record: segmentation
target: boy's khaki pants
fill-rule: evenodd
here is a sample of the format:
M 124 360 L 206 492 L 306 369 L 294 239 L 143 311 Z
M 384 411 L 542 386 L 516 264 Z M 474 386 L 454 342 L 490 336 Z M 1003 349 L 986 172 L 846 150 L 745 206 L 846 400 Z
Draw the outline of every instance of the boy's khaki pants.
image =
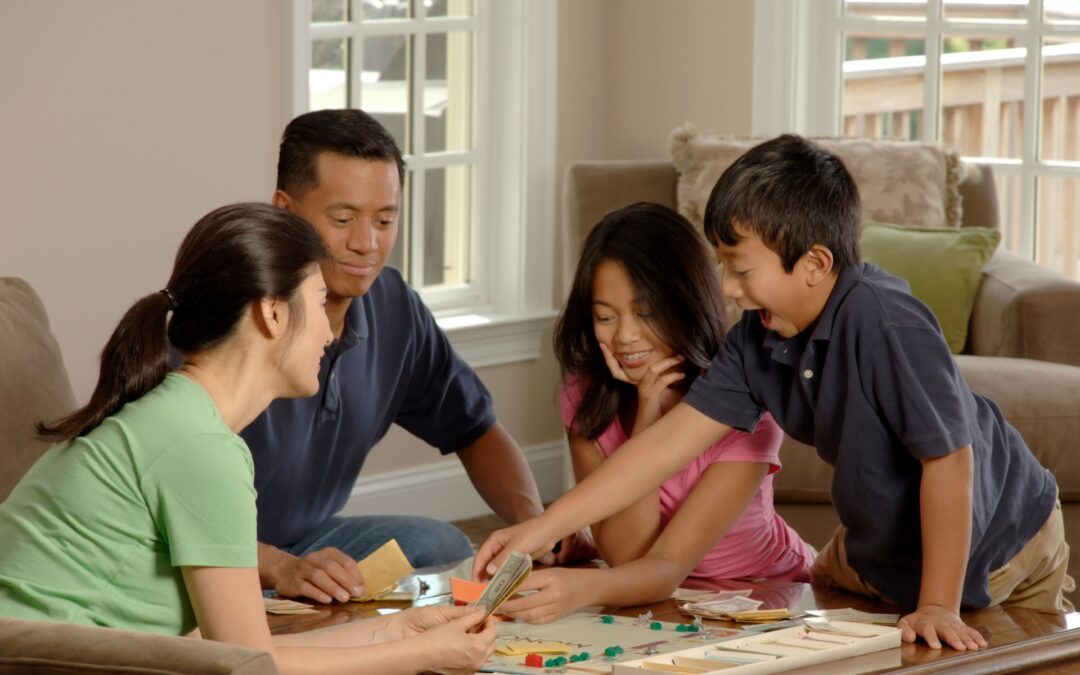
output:
M 1014 557 L 998 569 L 991 571 L 988 581 L 991 605 L 1008 604 L 1043 610 L 1060 611 L 1073 611 L 1073 605 L 1062 593 L 1075 591 L 1075 581 L 1067 574 L 1069 547 L 1065 540 L 1060 500 L 1058 500 L 1048 520 L 1036 534 Z M 845 528 L 841 525 L 816 558 L 811 573 L 812 582 L 820 585 L 833 586 L 882 600 L 891 601 L 872 586 L 861 579 L 848 563 L 844 546 Z

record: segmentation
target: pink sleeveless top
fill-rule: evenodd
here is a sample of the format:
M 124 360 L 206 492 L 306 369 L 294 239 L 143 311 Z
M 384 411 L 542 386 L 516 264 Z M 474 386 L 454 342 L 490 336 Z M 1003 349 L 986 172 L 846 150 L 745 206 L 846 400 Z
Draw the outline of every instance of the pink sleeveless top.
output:
M 731 431 L 677 474 L 665 481 L 660 488 L 661 525 L 665 527 L 694 488 L 706 470 L 715 464 L 726 462 L 761 462 L 769 464 L 769 471 L 758 491 L 744 511 L 728 531 L 694 568 L 689 577 L 710 579 L 763 578 L 792 581 L 808 581 L 810 568 L 814 558 L 813 551 L 774 510 L 772 474 L 781 469 L 778 453 L 783 434 L 771 416 L 766 413 L 751 434 L 736 429 Z M 564 425 L 570 429 L 577 408 L 585 389 L 579 381 L 571 378 L 560 389 L 560 404 Z M 611 456 L 629 437 L 617 416 L 595 441 L 605 456 Z

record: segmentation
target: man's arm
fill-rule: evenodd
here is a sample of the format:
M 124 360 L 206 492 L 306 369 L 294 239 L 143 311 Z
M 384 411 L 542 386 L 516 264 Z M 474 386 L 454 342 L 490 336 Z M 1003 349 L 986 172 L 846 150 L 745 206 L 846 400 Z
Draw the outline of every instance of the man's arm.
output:
M 456 452 L 477 491 L 494 512 L 509 523 L 515 524 L 536 516 L 544 511 L 535 480 L 521 450 L 506 430 L 497 421 L 479 439 Z
M 510 524 L 522 522 L 540 514 L 544 511 L 535 480 L 521 450 L 505 429 L 497 421 L 492 427 L 473 443 L 459 450 L 457 454 L 477 491 L 494 512 Z M 588 535 L 580 531 L 561 541 L 557 556 L 541 558 L 540 562 L 547 564 L 580 560 L 588 560 L 595 556 L 595 549 Z

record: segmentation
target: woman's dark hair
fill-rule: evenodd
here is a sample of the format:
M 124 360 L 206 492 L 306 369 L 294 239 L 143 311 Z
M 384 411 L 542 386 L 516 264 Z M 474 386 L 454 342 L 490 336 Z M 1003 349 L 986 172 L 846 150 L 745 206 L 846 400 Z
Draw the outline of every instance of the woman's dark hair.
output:
M 726 169 L 714 187 L 707 203 L 704 220 L 705 235 L 712 244 L 734 246 L 748 232 L 756 234 L 768 248 L 777 253 L 786 272 L 790 273 L 799 259 L 815 244 L 825 245 L 833 253 L 833 268 L 835 272 L 860 265 L 861 207 L 860 197 L 853 179 L 840 159 L 811 141 L 796 135 L 785 134 L 753 147 Z
M 690 384 L 707 366 L 723 341 L 722 298 L 715 266 L 702 237 L 688 220 L 666 206 L 643 202 L 624 207 L 608 214 L 594 227 L 586 238 L 566 304 L 555 326 L 554 346 L 564 380 L 568 377 L 580 378 L 587 384 L 572 425 L 575 431 L 588 439 L 595 439 L 610 425 L 617 413 L 634 400 L 637 389 L 612 377 L 599 348 L 593 325 L 593 280 L 596 269 L 604 261 L 621 263 L 632 283 L 637 297 L 649 308 L 651 328 L 664 343 L 686 358 L 686 385 Z
M 296 117 L 285 127 L 280 144 L 277 172 L 277 188 L 295 197 L 301 197 L 305 191 L 318 185 L 317 162 L 319 154 L 327 152 L 361 160 L 394 162 L 398 169 L 400 182 L 404 182 L 405 166 L 401 152 L 391 134 L 372 116 L 358 109 L 328 110 L 309 112 Z
M 302 304 L 296 296 L 297 288 L 327 254 L 320 237 L 306 221 L 284 210 L 262 203 L 240 203 L 219 208 L 200 219 L 186 236 L 177 253 L 173 270 L 165 289 L 139 299 L 123 317 L 102 352 L 99 379 L 88 405 L 51 424 L 39 423 L 36 429 L 43 438 L 60 441 L 86 434 L 126 404 L 137 399 L 162 382 L 170 368 L 170 344 L 184 354 L 213 348 L 231 335 L 249 305 L 263 298 L 280 298 L 289 302 L 292 329 L 302 322 Z

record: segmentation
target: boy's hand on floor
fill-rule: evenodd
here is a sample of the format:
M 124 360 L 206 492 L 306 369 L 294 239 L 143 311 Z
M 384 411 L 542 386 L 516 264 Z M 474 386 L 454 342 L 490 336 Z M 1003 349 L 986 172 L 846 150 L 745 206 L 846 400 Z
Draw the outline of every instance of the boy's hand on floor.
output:
M 901 638 L 907 642 L 914 642 L 921 636 L 932 649 L 940 649 L 943 642 L 954 649 L 960 651 L 974 650 L 987 647 L 988 643 L 978 631 L 966 625 L 959 615 L 939 605 L 927 604 L 919 607 L 916 611 L 901 618 L 897 625 L 902 631 Z

